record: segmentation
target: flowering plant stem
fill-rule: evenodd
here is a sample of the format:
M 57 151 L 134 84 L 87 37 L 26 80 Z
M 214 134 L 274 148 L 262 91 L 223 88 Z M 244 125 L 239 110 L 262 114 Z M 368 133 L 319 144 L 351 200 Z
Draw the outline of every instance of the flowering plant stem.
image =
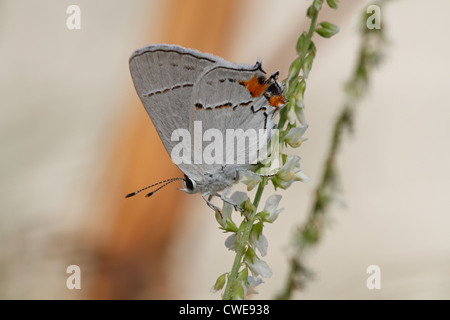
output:
M 272 223 L 281 211 L 277 209 L 278 203 L 281 199 L 281 195 L 272 195 L 267 201 L 263 212 L 258 212 L 258 207 L 265 187 L 270 178 L 275 188 L 287 189 L 294 181 L 306 181 L 310 179 L 301 171 L 298 156 L 291 156 L 281 153 L 282 165 L 273 176 L 263 175 L 258 177 L 258 183 L 250 177 L 246 184 L 249 190 L 258 184 L 258 188 L 252 204 L 248 198 L 243 205 L 246 215 L 239 228 L 234 224 L 229 216 L 217 217 L 223 231 L 234 233 L 226 240 L 226 246 L 236 252 L 231 271 L 220 276 L 217 280 L 212 290 L 214 292 L 221 289 L 226 284 L 222 298 L 225 300 L 242 299 L 251 292 L 253 287 L 263 282 L 258 276 L 270 277 L 272 272 L 266 263 L 258 258 L 255 250 L 259 251 L 262 257 L 267 253 L 267 239 L 261 234 L 264 222 Z M 303 32 L 298 39 L 296 47 L 297 56 L 290 67 L 288 76 L 285 82 L 284 94 L 287 99 L 287 103 L 281 111 L 278 126 L 280 134 L 277 138 L 279 148 L 289 145 L 294 148 L 299 147 L 302 142 L 301 137 L 308 126 L 303 111 L 304 93 L 308 76 L 316 54 L 316 48 L 312 40 L 315 31 L 322 37 L 329 38 L 339 31 L 338 27 L 328 22 L 317 23 L 318 15 L 325 0 L 317 0 L 313 0 L 307 12 L 307 16 L 311 19 L 308 32 Z M 336 0 L 326 0 L 330 7 L 337 8 Z M 264 162 L 265 169 L 269 169 L 272 161 Z M 250 270 L 254 276 L 247 276 Z M 280 150 L 271 155 L 276 156 Z
M 240 239 L 231 271 L 225 288 L 223 300 L 232 300 L 232 286 L 237 280 L 240 267 L 242 263 L 242 259 L 245 252 L 257 211 L 258 206 L 266 184 L 267 184 L 267 178 L 263 177 L 258 187 L 253 203 L 253 210 L 249 216 L 244 230 Z M 312 16 L 308 32 L 305 37 L 305 43 L 299 56 L 300 60 L 300 65 L 304 65 L 306 55 L 310 46 L 311 39 L 314 33 L 316 23 L 319 11 L 317 9 Z M 281 113 L 278 128 L 282 130 L 287 120 L 285 108 Z M 296 79 L 299 76 L 300 69 L 296 75 Z M 286 95 L 289 100 L 289 93 Z
M 236 254 L 230 274 L 227 283 L 224 293 L 223 300 L 232 300 L 232 285 L 237 279 L 243 256 L 245 252 L 257 211 L 258 206 L 265 186 L 267 182 L 267 178 L 263 177 L 258 187 L 253 203 L 253 209 L 250 215 L 248 215 L 248 220 L 246 223 L 244 230 L 240 239 Z
M 322 236 L 325 225 L 325 216 L 337 191 L 338 170 L 336 166 L 336 157 L 340 148 L 345 131 L 351 132 L 355 112 L 358 102 L 363 98 L 367 91 L 371 73 L 374 68 L 381 61 L 385 40 L 381 29 L 370 29 L 366 27 L 367 13 L 365 9 L 362 18 L 362 38 L 355 70 L 345 87 L 346 99 L 333 127 L 331 142 L 326 158 L 321 179 L 315 191 L 315 197 L 306 220 L 294 233 L 294 254 L 290 263 L 290 268 L 285 286 L 282 291 L 276 298 L 281 299 L 290 299 L 295 290 L 304 286 L 307 277 L 309 273 L 304 263 L 304 257 L 306 249 L 316 246 Z M 378 0 L 373 3 L 381 6 L 384 0 Z
M 306 56 L 308 52 L 308 48 L 310 47 L 311 40 L 315 30 L 315 27 L 318 16 L 319 10 L 316 11 L 315 10 L 311 19 L 309 28 L 308 32 L 305 36 L 304 44 L 298 56 L 300 62 L 300 66 L 303 66 L 305 64 Z M 281 130 L 284 126 L 287 120 L 287 107 L 280 112 L 280 117 L 278 125 L 278 129 L 280 129 Z M 289 93 L 293 94 L 291 93 L 293 92 L 289 92 L 285 95 L 289 100 L 290 96 Z M 297 72 L 296 77 L 298 77 L 301 69 Z

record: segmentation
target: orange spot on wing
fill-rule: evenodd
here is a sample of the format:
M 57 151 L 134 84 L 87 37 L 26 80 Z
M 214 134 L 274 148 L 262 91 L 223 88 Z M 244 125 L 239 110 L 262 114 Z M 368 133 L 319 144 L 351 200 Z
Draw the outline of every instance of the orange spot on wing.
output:
M 278 110 L 280 107 L 280 106 L 285 104 L 286 103 L 286 99 L 283 94 L 278 96 L 274 96 L 270 97 L 270 105 L 276 107 Z
M 269 85 L 265 83 L 266 82 L 261 83 L 256 74 L 255 76 L 249 80 L 245 81 L 240 81 L 240 83 L 246 87 L 248 91 L 252 94 L 253 97 L 257 97 L 261 95 L 268 87 Z

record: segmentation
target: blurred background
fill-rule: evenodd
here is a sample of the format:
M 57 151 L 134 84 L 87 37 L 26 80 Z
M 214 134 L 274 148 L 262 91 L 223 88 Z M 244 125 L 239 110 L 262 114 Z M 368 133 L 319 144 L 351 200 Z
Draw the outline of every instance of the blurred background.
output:
M 213 214 L 199 195 L 188 195 L 177 190 L 174 184 L 152 197 L 123 198 L 128 193 L 161 180 L 182 175 L 165 150 L 134 89 L 128 68 L 128 58 L 134 50 L 148 44 L 163 43 L 178 44 L 219 55 L 233 62 L 254 64 L 259 56 L 268 74 L 280 70 L 283 80 L 295 55 L 296 39 L 309 23 L 304 14 L 311 1 L 235 0 L 72 1 L 60 0 L 22 1 L 2 0 L 0 4 L 0 147 L 0 299 L 219 299 L 221 294 L 209 292 L 217 277 L 231 269 L 234 254 L 224 247 L 226 235 L 219 230 Z M 385 61 L 374 73 L 369 95 L 358 108 L 354 134 L 346 139 L 339 157 L 343 202 L 330 212 L 326 234 L 319 246 L 308 257 L 308 264 L 314 272 L 314 278 L 302 292 L 296 293 L 295 299 L 450 299 L 450 124 L 449 100 L 450 44 L 445 33 L 450 3 L 444 0 L 430 1 L 391 1 L 382 11 L 382 25 L 389 40 Z M 332 124 L 343 100 L 342 86 L 353 70 L 358 44 L 359 16 L 369 3 L 362 1 L 342 0 L 338 11 L 324 7 L 318 18 L 340 25 L 341 33 L 330 39 L 315 38 L 318 51 L 306 90 L 306 113 L 310 126 L 305 135 L 309 140 L 298 149 L 303 169 L 312 178 L 308 184 L 297 183 L 282 193 L 284 211 L 276 222 L 265 229 L 270 248 L 265 259 L 273 270 L 273 276 L 258 288 L 259 294 L 252 298 L 270 299 L 283 288 L 288 268 L 288 255 L 292 232 L 305 219 L 330 140 Z M 381 290 L 367 290 L 366 267 L 377 264 L 381 269 Z M 66 8 L 73 3 L 81 8 L 81 30 L 68 30 Z M 66 267 L 73 264 L 81 267 L 81 290 L 68 290 Z M 274 191 L 268 187 L 262 201 Z

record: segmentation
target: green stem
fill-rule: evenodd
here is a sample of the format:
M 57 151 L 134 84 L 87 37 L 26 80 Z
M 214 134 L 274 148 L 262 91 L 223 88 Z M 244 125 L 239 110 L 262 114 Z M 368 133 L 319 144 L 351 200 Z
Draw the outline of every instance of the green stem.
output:
M 295 282 L 296 284 L 295 278 L 300 269 L 300 265 L 298 263 L 294 258 L 291 263 L 291 268 L 289 272 L 285 287 L 281 293 L 275 297 L 277 298 L 275 299 L 282 300 L 287 300 L 291 298 L 292 293 L 295 289 Z
M 246 222 L 244 230 L 240 238 L 238 247 L 236 251 L 236 255 L 233 264 L 231 272 L 228 278 L 227 284 L 224 293 L 223 300 L 232 300 L 232 293 L 233 285 L 236 281 L 238 276 L 240 267 L 242 263 L 242 259 L 245 252 L 250 235 L 256 215 L 258 206 L 265 186 L 267 182 L 267 177 L 263 177 L 258 187 L 253 203 L 254 209 L 248 217 L 248 221 Z
M 308 32 L 306 36 L 306 40 L 307 42 L 302 51 L 302 57 L 304 58 L 306 54 L 309 47 L 310 42 L 315 30 L 316 23 L 318 16 L 319 11 L 316 11 L 311 20 Z
M 302 50 L 298 56 L 300 60 L 300 64 L 301 68 L 304 65 L 311 41 L 312 38 L 314 34 L 316 23 L 318 16 L 319 11 L 316 11 L 311 19 L 311 20 L 308 31 L 305 37 L 305 43 L 302 49 Z M 280 119 L 278 125 L 278 130 L 282 130 L 287 120 L 287 116 L 286 115 L 288 107 L 287 109 L 286 107 L 281 110 L 280 115 Z M 299 75 L 300 74 L 297 74 L 297 79 Z
M 323 233 L 325 225 L 324 218 L 332 201 L 333 195 L 336 191 L 337 170 L 335 160 L 341 146 L 343 136 L 346 131 L 351 131 L 356 105 L 363 97 L 367 91 L 368 83 L 371 70 L 376 66 L 381 58 L 384 45 L 384 39 L 381 31 L 376 31 L 363 29 L 361 44 L 359 50 L 359 56 L 354 73 L 347 83 L 346 100 L 334 124 L 331 141 L 327 154 L 323 169 L 322 177 L 315 191 L 315 198 L 307 216 L 305 223 L 295 231 L 294 237 L 297 241 L 295 248 L 296 252 L 294 257 L 292 258 L 290 268 L 285 286 L 281 293 L 276 297 L 279 299 L 290 299 L 294 290 L 298 289 L 299 285 L 304 285 L 302 280 L 307 274 L 307 270 L 304 266 L 303 261 L 303 256 L 306 249 L 313 247 L 317 245 Z M 376 2 L 379 6 L 382 1 Z
M 263 177 L 258 187 L 253 203 L 254 207 L 252 213 L 248 216 L 248 220 L 245 225 L 242 235 L 239 239 L 239 243 L 236 251 L 236 255 L 227 282 L 223 297 L 224 300 L 231 300 L 233 297 L 233 287 L 236 282 L 239 275 L 239 270 L 242 264 L 242 260 L 247 248 L 248 242 L 253 226 L 258 207 L 264 188 L 267 183 L 267 177 Z M 309 29 L 305 37 L 305 44 L 299 55 L 301 66 L 305 63 L 306 59 L 315 29 L 316 23 L 318 16 L 319 10 L 316 10 L 311 18 Z M 282 130 L 287 120 L 287 108 L 284 108 L 280 114 L 280 119 L 278 125 L 278 129 Z M 322 3 L 322 0 L 313 0 L 318 2 Z

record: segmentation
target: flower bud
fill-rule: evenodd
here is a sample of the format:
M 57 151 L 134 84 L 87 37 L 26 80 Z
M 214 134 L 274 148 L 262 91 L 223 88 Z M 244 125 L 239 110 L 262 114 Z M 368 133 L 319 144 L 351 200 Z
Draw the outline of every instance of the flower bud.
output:
M 325 38 L 329 38 L 333 36 L 339 32 L 339 27 L 331 23 L 327 22 L 322 22 L 318 24 L 316 29 L 315 31 L 321 36 Z

